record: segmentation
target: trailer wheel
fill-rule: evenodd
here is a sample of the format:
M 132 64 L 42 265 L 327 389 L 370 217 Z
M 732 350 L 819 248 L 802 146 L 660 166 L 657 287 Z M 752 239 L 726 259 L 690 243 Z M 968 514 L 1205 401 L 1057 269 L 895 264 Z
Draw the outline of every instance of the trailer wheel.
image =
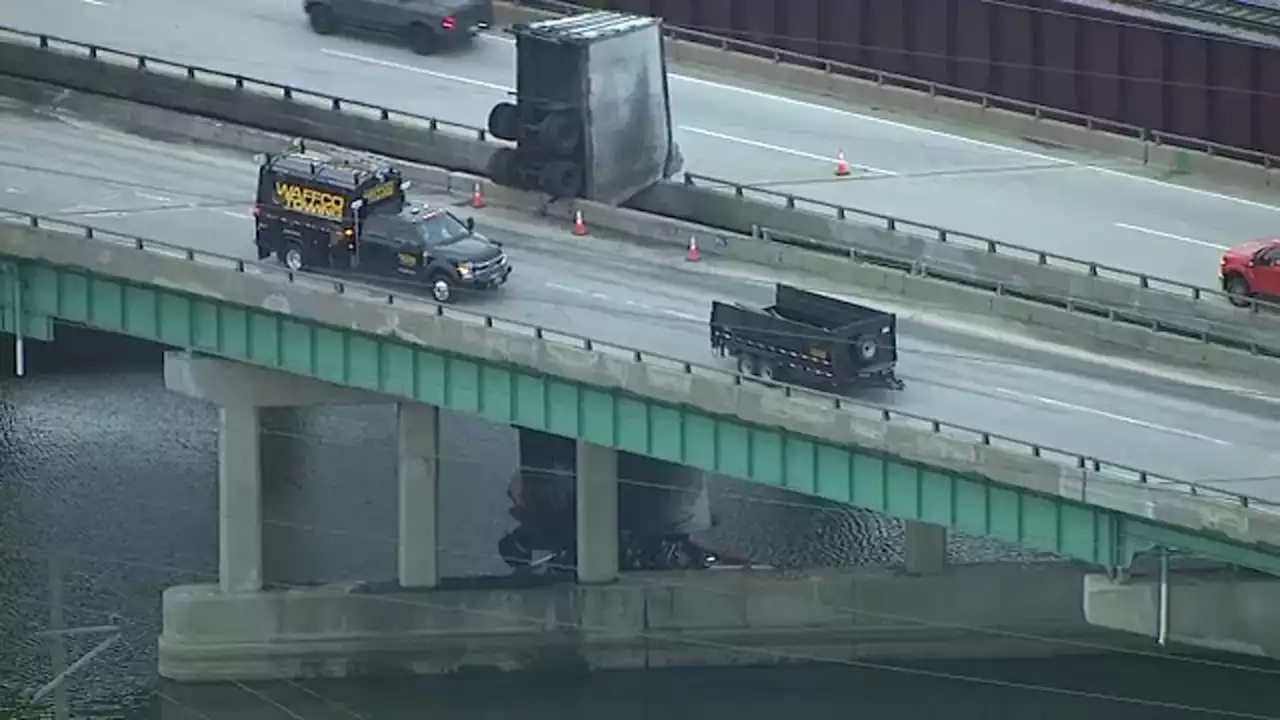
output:
M 768 380 L 773 381 L 777 381 L 777 368 L 774 363 L 766 362 L 761 362 L 761 365 L 759 375 Z

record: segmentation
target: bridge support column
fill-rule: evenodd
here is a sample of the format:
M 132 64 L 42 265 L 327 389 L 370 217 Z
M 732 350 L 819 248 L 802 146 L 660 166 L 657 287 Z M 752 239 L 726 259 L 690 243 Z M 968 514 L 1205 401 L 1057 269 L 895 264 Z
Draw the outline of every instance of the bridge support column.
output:
M 219 578 L 221 590 L 226 593 L 260 591 L 263 583 L 263 549 L 262 490 L 260 461 L 259 408 L 246 404 L 222 406 L 218 411 L 219 513 Z
M 947 527 L 914 521 L 907 521 L 905 525 L 904 550 L 906 573 L 913 575 L 928 575 L 941 573 L 945 570 L 947 554 Z
M 579 440 L 577 444 L 576 459 L 577 574 L 579 583 L 608 583 L 618 579 L 619 540 L 618 535 L 618 467 L 617 452 L 613 449 Z
M 400 587 L 431 588 L 439 585 L 438 549 L 439 445 L 439 408 L 415 403 L 399 403 L 398 408 L 398 512 L 399 516 L 398 573 Z
M 218 359 L 181 352 L 167 352 L 163 361 L 166 389 L 218 405 L 219 445 L 219 517 L 220 589 L 226 593 L 254 592 L 263 589 L 265 571 L 263 518 L 263 484 L 261 422 L 262 408 L 325 405 L 351 405 L 387 403 L 387 398 L 298 376 Z

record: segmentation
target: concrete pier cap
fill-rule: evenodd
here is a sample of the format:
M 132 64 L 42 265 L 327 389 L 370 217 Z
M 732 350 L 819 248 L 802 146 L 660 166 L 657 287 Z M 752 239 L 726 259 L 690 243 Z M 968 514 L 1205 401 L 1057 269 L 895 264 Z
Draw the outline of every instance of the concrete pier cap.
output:
M 168 390 L 226 407 L 298 407 L 320 405 L 373 405 L 395 402 L 392 398 L 283 372 L 181 351 L 171 351 L 164 354 L 164 381 Z

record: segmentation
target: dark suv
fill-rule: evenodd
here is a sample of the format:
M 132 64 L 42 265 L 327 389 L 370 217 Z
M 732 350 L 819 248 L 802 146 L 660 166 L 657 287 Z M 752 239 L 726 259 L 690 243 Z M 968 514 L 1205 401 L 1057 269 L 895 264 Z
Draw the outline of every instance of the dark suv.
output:
M 303 6 L 314 31 L 324 36 L 346 31 L 361 32 L 398 37 L 416 53 L 426 56 L 442 49 L 466 44 L 481 30 L 492 25 L 494 16 L 492 0 L 303 0 Z

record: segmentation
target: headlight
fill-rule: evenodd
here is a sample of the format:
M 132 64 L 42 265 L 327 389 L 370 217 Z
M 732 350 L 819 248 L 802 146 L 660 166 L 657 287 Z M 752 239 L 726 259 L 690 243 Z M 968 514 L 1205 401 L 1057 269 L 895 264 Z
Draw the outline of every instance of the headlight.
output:
M 458 265 L 458 269 L 459 275 L 465 277 L 471 275 L 473 269 L 471 263 L 463 263 Z

